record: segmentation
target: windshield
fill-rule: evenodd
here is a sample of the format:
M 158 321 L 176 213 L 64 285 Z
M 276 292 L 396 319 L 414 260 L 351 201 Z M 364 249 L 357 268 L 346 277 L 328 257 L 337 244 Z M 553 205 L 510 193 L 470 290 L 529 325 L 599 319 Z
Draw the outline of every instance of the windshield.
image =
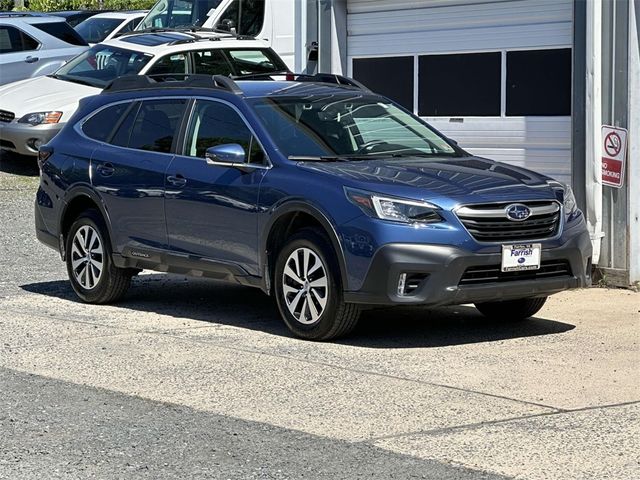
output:
M 137 27 L 136 30 L 140 30 L 154 28 L 165 28 L 187 26 L 202 26 L 206 20 L 220 4 L 222 0 L 159 0 Z
M 351 96 L 340 95 L 281 97 L 254 99 L 251 104 L 281 151 L 288 157 L 356 157 L 362 159 L 385 156 L 453 156 L 459 153 L 439 135 L 414 116 L 406 112 L 387 100 L 375 96 L 358 94 Z
M 140 52 L 122 49 L 99 44 L 77 56 L 59 69 L 52 77 L 101 88 L 106 87 L 111 81 L 120 76 L 138 74 L 143 67 L 151 60 L 152 55 Z
M 86 42 L 91 43 L 100 43 L 124 21 L 122 19 L 106 18 L 98 18 L 92 17 L 82 22 L 75 27 L 76 32 L 81 35 Z

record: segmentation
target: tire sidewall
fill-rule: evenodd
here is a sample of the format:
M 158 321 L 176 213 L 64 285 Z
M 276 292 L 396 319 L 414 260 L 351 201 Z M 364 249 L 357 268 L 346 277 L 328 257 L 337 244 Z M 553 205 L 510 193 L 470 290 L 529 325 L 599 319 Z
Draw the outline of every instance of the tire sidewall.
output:
M 342 302 L 342 291 L 337 260 L 328 240 L 315 231 L 308 229 L 294 235 L 279 253 L 277 257 L 274 276 L 276 302 L 281 315 L 288 328 L 296 335 L 302 338 L 314 340 L 321 339 L 332 330 L 338 309 Z M 327 277 L 327 304 L 318 321 L 312 324 L 305 324 L 300 322 L 290 313 L 284 298 L 282 280 L 286 261 L 294 250 L 305 247 L 311 249 L 320 259 L 324 266 Z
M 75 293 L 84 301 L 90 303 L 99 301 L 105 294 L 109 284 L 109 276 L 112 269 L 111 250 L 109 240 L 105 233 L 106 229 L 100 216 L 97 212 L 90 210 L 80 215 L 73 223 L 67 235 L 65 248 L 66 252 L 66 263 L 69 280 Z M 103 252 L 103 269 L 99 280 L 96 286 L 92 289 L 88 290 L 81 286 L 75 278 L 73 271 L 71 250 L 74 238 L 77 232 L 82 226 L 90 226 L 96 231 L 102 244 Z

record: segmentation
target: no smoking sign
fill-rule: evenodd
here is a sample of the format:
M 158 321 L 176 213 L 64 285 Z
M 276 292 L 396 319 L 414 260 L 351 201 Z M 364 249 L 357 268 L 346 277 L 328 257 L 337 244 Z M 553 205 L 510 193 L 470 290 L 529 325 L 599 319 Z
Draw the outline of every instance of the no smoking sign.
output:
M 621 188 L 624 180 L 624 174 L 627 138 L 627 130 L 612 126 L 602 125 L 602 137 L 603 141 L 602 148 L 602 184 L 617 188 Z

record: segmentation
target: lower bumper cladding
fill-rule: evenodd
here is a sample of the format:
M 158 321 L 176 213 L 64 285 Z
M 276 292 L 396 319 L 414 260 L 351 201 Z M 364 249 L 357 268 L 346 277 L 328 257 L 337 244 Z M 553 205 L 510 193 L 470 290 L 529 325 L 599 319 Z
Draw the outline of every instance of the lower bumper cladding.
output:
M 456 247 L 439 245 L 389 244 L 381 247 L 375 255 L 361 290 L 345 292 L 345 301 L 363 304 L 392 305 L 402 304 L 413 305 L 419 304 L 433 306 L 506 300 L 521 298 L 547 296 L 568 289 L 585 287 L 591 285 L 591 244 L 588 233 L 584 233 L 572 238 L 560 247 L 542 250 L 540 269 L 533 271 L 501 272 L 501 254 L 476 254 Z

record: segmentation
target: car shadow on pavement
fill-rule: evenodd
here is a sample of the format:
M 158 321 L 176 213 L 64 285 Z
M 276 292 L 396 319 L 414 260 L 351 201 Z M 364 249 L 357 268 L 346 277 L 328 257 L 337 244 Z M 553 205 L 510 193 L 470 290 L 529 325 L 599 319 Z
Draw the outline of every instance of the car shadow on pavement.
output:
M 9 152 L 4 151 L 0 151 L 0 172 L 24 176 L 37 176 L 39 173 L 37 162 L 35 157 L 24 156 Z
M 438 308 L 410 307 L 382 308 L 363 311 L 358 327 L 351 335 L 334 342 L 365 348 L 427 348 L 486 342 L 562 333 L 574 329 L 574 325 L 537 317 L 518 322 L 500 321 L 486 318 L 470 305 Z M 285 337 L 292 336 L 280 318 L 274 301 L 257 289 L 228 284 L 210 280 L 162 274 L 144 274 L 133 279 L 132 287 L 124 299 L 113 306 L 120 308 L 248 329 Z M 60 280 L 21 285 L 22 290 L 74 302 L 79 302 L 67 280 Z

